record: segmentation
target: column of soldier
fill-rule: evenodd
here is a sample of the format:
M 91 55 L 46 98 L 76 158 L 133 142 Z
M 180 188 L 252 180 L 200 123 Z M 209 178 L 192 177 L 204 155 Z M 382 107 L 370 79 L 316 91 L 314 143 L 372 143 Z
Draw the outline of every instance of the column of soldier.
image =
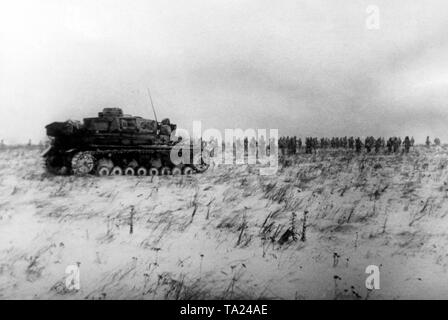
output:
M 287 136 L 287 137 L 279 137 L 277 146 L 281 155 L 291 155 L 304 151 L 308 154 L 316 153 L 318 149 L 343 149 L 356 151 L 358 154 L 364 151 L 367 153 L 378 153 L 381 151 L 386 151 L 390 154 L 405 153 L 409 153 L 410 149 L 415 145 L 414 137 L 409 138 L 407 135 L 403 140 L 399 137 L 391 137 L 387 140 L 382 137 L 376 138 L 372 136 L 362 139 L 359 137 L 341 137 L 325 138 L 307 137 L 303 143 L 301 138 Z M 255 138 L 248 139 L 248 138 L 234 140 L 233 144 L 222 142 L 222 150 L 233 150 L 234 154 L 238 150 L 242 150 L 246 154 L 250 149 L 258 155 L 258 151 L 265 149 L 264 153 L 268 155 L 276 150 L 270 150 L 270 146 L 275 146 L 275 143 L 270 138 L 267 142 L 262 135 L 260 140 L 256 141 Z M 212 137 L 208 143 L 211 146 L 218 146 L 218 140 Z M 441 146 L 440 138 L 434 138 L 434 145 Z M 425 143 L 428 148 L 432 144 L 428 136 Z
M 359 137 L 340 137 L 326 138 L 306 137 L 304 143 L 303 143 L 301 138 L 286 136 L 288 137 L 280 137 L 278 141 L 278 146 L 282 155 L 290 155 L 298 153 L 304 149 L 307 154 L 315 153 L 319 149 L 342 149 L 353 150 L 360 154 L 364 149 L 366 153 L 378 153 L 382 150 L 387 150 L 388 153 L 401 153 L 399 152 L 409 153 L 410 149 L 416 143 L 413 137 L 409 138 L 408 136 L 403 140 L 399 137 L 392 137 L 387 140 L 381 137 L 377 138 L 371 136 L 366 138 L 363 140 Z
M 270 149 L 276 147 L 275 140 L 274 138 L 266 139 L 262 135 L 257 141 L 254 136 L 249 139 L 246 137 L 242 139 L 240 138 L 234 139 L 233 143 L 228 141 L 222 141 L 221 151 L 225 152 L 227 150 L 232 150 L 236 156 L 237 151 L 246 154 L 256 154 L 258 157 L 260 152 L 263 150 L 263 156 L 268 155 L 276 151 Z M 211 137 L 207 142 L 203 141 L 201 143 L 201 139 L 198 139 L 196 143 L 199 145 L 202 143 L 203 145 L 205 144 L 209 146 L 209 150 L 219 146 L 218 138 Z

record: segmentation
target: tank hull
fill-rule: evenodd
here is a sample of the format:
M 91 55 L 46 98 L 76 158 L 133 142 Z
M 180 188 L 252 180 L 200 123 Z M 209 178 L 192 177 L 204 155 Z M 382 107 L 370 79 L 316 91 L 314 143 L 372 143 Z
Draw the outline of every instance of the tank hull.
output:
M 190 150 L 190 159 L 181 164 L 174 164 L 171 160 L 171 152 L 178 141 L 171 141 L 171 130 L 175 130 L 176 125 L 170 124 L 167 118 L 160 123 L 138 117 L 124 116 L 120 109 L 112 109 L 112 113 L 105 110 L 96 118 L 86 118 L 83 125 L 79 122 L 68 121 L 51 123 L 46 127 L 48 136 L 52 138 L 52 146 L 43 154 L 48 172 L 55 174 L 66 175 L 72 174 L 79 175 L 91 174 L 106 175 L 116 175 L 120 173 L 129 175 L 164 174 L 190 174 L 196 172 L 203 172 L 208 168 L 202 160 L 193 161 L 195 153 L 191 145 Z

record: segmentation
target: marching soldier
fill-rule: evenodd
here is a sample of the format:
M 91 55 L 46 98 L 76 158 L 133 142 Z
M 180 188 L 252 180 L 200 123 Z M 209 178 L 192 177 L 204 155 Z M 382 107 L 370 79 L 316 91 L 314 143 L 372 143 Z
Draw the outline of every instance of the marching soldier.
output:
M 306 139 L 305 145 L 306 143 L 306 154 L 312 154 L 312 138 L 308 137 Z
M 389 138 L 386 145 L 388 150 L 389 155 L 391 152 L 392 154 L 393 142 L 392 138 Z
M 359 153 L 361 152 L 362 146 L 362 142 L 360 138 L 358 137 L 357 136 L 355 143 L 356 152 Z
M 411 141 L 408 136 L 406 136 L 404 141 L 405 153 L 409 153 L 409 152 L 411 145 Z
M 350 137 L 348 141 L 348 144 L 350 149 L 354 149 L 354 138 L 352 137 Z
M 397 153 L 399 148 L 398 139 L 399 138 L 395 137 L 393 139 L 393 152 L 396 153 Z
M 375 143 L 375 153 L 378 153 L 380 151 L 382 144 L 382 139 L 380 138 L 378 138 Z
M 302 141 L 300 137 L 297 142 L 297 146 L 299 151 L 301 150 L 302 146 Z

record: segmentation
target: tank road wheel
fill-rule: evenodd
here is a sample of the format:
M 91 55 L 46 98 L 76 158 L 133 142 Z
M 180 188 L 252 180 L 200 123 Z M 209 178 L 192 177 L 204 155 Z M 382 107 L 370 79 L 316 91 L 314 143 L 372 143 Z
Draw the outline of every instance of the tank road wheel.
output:
M 187 166 L 183 169 L 183 174 L 186 175 L 192 175 L 193 173 L 193 169 L 191 167 Z
M 69 172 L 68 168 L 66 166 L 62 166 L 60 169 L 58 174 L 63 175 L 67 175 Z
M 163 175 L 170 175 L 171 173 L 171 171 L 169 167 L 165 166 L 160 169 L 160 174 Z
M 88 152 L 78 152 L 72 159 L 72 161 L 71 161 L 73 173 L 80 176 L 85 175 L 89 173 L 93 170 L 95 163 L 95 158 Z
M 123 174 L 123 170 L 120 167 L 116 166 L 112 169 L 111 174 L 111 175 L 116 176 L 122 175 Z
M 127 167 L 124 172 L 125 175 L 128 176 L 133 176 L 135 175 L 135 171 L 133 167 Z
M 137 170 L 137 175 L 140 176 L 146 176 L 148 172 L 146 168 L 143 167 L 139 167 Z
M 177 166 L 173 168 L 172 171 L 172 175 L 180 175 L 182 174 L 182 170 L 181 167 L 177 167 Z
M 98 161 L 97 170 L 98 177 L 99 176 L 108 176 L 110 173 L 113 167 L 113 162 L 109 159 L 103 158 Z
M 209 167 L 210 166 L 204 163 L 200 163 L 202 164 L 197 164 L 194 166 L 197 172 L 202 173 L 206 171 Z
M 201 155 L 202 154 L 197 154 L 199 155 L 195 156 L 195 161 L 194 159 L 193 166 L 194 168 L 197 172 L 202 173 L 206 171 L 209 167 L 209 164 L 206 164 L 203 159 Z
M 108 167 L 102 166 L 103 167 L 99 167 L 97 171 L 98 176 L 108 176 L 110 173 L 110 169 Z
M 156 168 L 150 168 L 149 173 L 150 176 L 157 176 L 159 173 L 158 169 Z

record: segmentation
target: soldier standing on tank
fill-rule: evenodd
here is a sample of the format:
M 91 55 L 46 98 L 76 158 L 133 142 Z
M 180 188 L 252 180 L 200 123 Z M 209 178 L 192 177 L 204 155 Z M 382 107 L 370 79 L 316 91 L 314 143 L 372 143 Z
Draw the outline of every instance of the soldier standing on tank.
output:
M 427 135 L 426 143 L 426 147 L 429 148 L 431 143 L 430 141 L 430 137 L 428 136 Z

